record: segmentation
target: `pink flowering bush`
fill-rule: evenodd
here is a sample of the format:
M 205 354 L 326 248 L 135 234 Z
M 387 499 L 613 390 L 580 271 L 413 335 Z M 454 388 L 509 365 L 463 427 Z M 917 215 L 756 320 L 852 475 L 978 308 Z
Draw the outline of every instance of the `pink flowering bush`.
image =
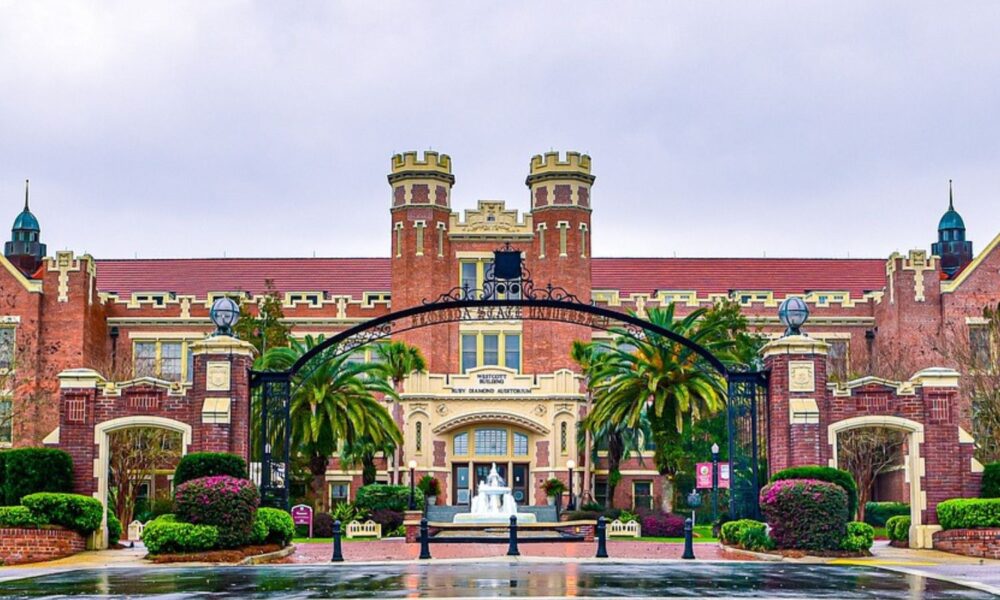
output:
M 238 547 L 250 543 L 255 514 L 259 503 L 259 494 L 257 488 L 249 480 L 223 475 L 195 479 L 178 486 L 175 495 L 176 514 L 180 521 L 198 525 L 212 525 L 218 528 L 218 546 L 222 548 Z
M 770 534 L 779 549 L 838 550 L 847 534 L 848 512 L 847 492 L 836 484 L 813 479 L 790 479 L 777 481 L 763 488 L 760 494 L 760 505 L 766 521 L 772 528 Z

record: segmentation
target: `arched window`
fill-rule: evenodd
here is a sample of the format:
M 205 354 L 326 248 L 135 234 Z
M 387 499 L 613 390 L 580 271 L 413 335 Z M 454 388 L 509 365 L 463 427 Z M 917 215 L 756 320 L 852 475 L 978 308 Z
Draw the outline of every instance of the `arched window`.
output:
M 415 425 L 415 449 L 417 453 L 422 453 L 422 422 L 417 421 Z
M 564 420 L 560 425 L 560 450 L 561 454 L 568 454 L 569 449 L 568 438 L 568 425 Z

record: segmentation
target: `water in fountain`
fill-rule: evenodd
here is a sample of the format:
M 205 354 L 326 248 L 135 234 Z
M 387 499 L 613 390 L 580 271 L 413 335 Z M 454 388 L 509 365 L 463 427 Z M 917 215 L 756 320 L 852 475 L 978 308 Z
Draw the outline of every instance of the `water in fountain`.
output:
M 471 523 L 481 523 L 508 524 L 510 516 L 516 515 L 518 523 L 533 523 L 537 520 L 533 513 L 517 513 L 517 506 L 510 489 L 499 475 L 494 462 L 485 481 L 480 481 L 477 490 L 477 494 L 471 499 L 470 513 L 460 513 L 455 515 L 454 522 Z

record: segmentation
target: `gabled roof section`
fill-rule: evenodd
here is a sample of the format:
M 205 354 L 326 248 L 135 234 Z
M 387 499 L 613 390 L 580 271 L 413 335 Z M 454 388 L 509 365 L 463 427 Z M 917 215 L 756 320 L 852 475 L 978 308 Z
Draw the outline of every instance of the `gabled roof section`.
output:
M 942 281 L 941 286 L 942 293 L 952 293 L 969 277 L 990 254 L 1000 246 L 1000 234 L 998 234 L 972 261 L 962 269 L 958 276 L 951 280 Z
M 34 280 L 29 279 L 5 257 L 0 253 L 0 264 L 28 291 L 32 293 L 42 293 L 42 281 Z
M 741 258 L 593 258 L 592 263 L 592 285 L 595 290 L 620 290 L 623 295 L 634 293 L 652 294 L 658 290 L 695 290 L 700 294 L 725 294 L 732 290 L 769 290 L 779 296 L 804 293 L 808 290 L 837 291 L 849 291 L 851 295 L 860 297 L 867 292 L 885 288 L 885 259 Z

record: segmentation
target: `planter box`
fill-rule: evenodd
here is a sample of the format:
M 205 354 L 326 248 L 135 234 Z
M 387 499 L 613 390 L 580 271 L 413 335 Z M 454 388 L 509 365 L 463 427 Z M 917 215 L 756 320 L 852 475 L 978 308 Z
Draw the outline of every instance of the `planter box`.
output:
M 29 563 L 56 559 L 82 552 L 86 549 L 86 541 L 84 537 L 74 531 L 58 528 L 37 529 L 17 528 L 0 528 L 0 564 L 9 565 Z
M 985 529 L 956 529 L 940 531 L 933 534 L 933 548 L 939 550 L 974 557 L 994 559 L 1000 559 L 1000 528 L 989 528 Z

